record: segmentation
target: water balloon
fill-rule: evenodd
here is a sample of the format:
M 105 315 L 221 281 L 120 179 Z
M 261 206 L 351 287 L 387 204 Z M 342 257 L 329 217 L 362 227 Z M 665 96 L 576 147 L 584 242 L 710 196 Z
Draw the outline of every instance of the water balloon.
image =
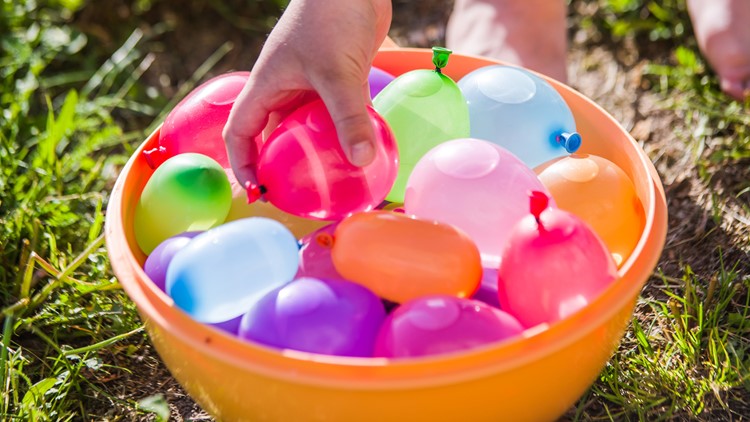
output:
M 375 98 L 387 85 L 395 79 L 395 77 L 389 73 L 381 69 L 376 67 L 372 67 L 369 73 L 368 77 L 368 81 L 370 90 L 370 94 L 371 98 Z
M 398 164 L 398 152 L 391 132 L 384 120 L 371 108 L 367 108 L 376 136 L 375 160 L 365 167 L 357 167 L 349 162 L 339 142 L 333 122 L 322 100 L 316 100 L 294 111 L 272 132 L 260 153 L 257 169 L 258 185 L 249 186 L 249 197 L 251 201 L 263 196 L 276 207 L 288 213 L 303 217 L 327 220 L 336 220 L 355 212 L 373 209 L 382 202 L 395 180 Z
M 382 326 L 375 345 L 375 355 L 390 358 L 416 357 L 456 352 L 511 338 L 520 335 L 524 329 L 510 314 L 478 301 L 447 296 L 429 296 L 414 300 L 402 305 L 388 316 Z
M 296 239 L 281 223 L 267 218 L 255 217 L 233 221 L 207 231 L 195 237 L 173 257 L 167 272 L 166 290 L 177 306 L 198 321 L 206 323 L 218 323 L 229 321 L 242 315 L 258 300 L 269 291 L 291 281 L 297 271 L 298 261 L 298 247 Z
M 301 217 L 282 211 L 269 202 L 265 201 L 256 201 L 248 203 L 247 191 L 236 180 L 231 183 L 232 195 L 232 201 L 230 209 L 225 221 L 232 221 L 244 218 L 255 217 L 264 217 L 273 219 L 280 222 L 291 231 L 294 236 L 298 239 L 308 235 L 313 232 L 330 223 L 329 221 Z
M 469 115 L 465 100 L 454 81 L 440 71 L 445 67 L 450 50 L 435 47 L 433 61 L 436 70 L 419 69 L 408 72 L 400 76 L 382 90 L 373 101 L 373 106 L 385 118 L 392 130 L 396 139 L 400 156 L 398 175 L 387 198 L 391 202 L 403 202 L 406 184 L 413 168 L 422 156 L 434 146 L 451 139 L 469 137 Z
M 507 149 L 532 168 L 556 157 L 568 155 L 580 148 L 581 138 L 577 131 L 572 112 L 560 94 L 544 79 L 524 69 L 511 66 L 493 65 L 479 68 L 460 79 L 458 85 L 467 101 L 471 127 L 471 137 L 488 140 Z
M 546 191 L 534 172 L 510 152 L 491 142 L 474 139 L 460 139 L 450 141 L 437 146 L 426 154 L 415 167 L 407 186 L 404 206 L 406 212 L 423 219 L 435 220 L 452 225 L 466 232 L 479 248 L 485 266 L 497 266 L 499 257 L 511 230 L 515 223 L 528 213 L 528 190 Z
M 478 289 L 471 298 L 478 301 L 483 302 L 495 308 L 500 308 L 500 304 L 498 298 L 497 268 L 483 267 L 482 272 L 482 278 Z
M 231 188 L 224 169 L 214 160 L 207 156 L 195 153 L 185 153 L 170 158 L 155 170 L 147 182 L 136 205 L 134 224 L 136 241 L 144 253 L 148 254 L 163 241 L 170 237 L 184 232 L 206 230 L 224 222 L 231 205 Z
M 241 338 L 261 343 L 272 347 L 324 354 L 342 356 L 371 357 L 379 327 L 386 316 L 384 306 L 376 295 L 362 286 L 351 282 L 300 278 L 272 291 L 259 300 L 243 317 L 239 332 Z
M 202 232 L 195 231 L 183 233 L 170 237 L 159 244 L 148 256 L 144 264 L 144 271 L 155 285 L 161 290 L 165 292 L 166 278 L 166 274 L 169 264 L 176 253 L 184 247 L 193 238 Z
M 479 252 L 473 242 L 462 232 L 449 225 L 432 221 L 420 220 L 404 214 L 385 211 L 373 211 L 365 213 L 357 213 L 341 221 L 335 231 L 332 241 L 332 257 L 336 270 L 346 279 L 362 284 L 383 298 L 398 303 L 429 294 L 444 294 L 467 298 L 476 291 L 481 277 L 481 264 Z
M 309 277 L 327 280 L 340 281 L 347 281 L 344 277 L 339 274 L 333 263 L 330 245 L 323 245 L 317 240 L 323 237 L 333 237 L 337 224 L 333 223 L 325 226 L 306 236 L 300 240 L 300 258 L 298 271 L 295 278 Z
M 548 196 L 540 192 L 533 192 L 530 201 L 531 213 L 519 221 L 512 232 L 503 254 L 498 272 L 498 289 L 501 308 L 517 318 L 524 327 L 529 328 L 542 323 L 552 323 L 571 315 L 587 305 L 617 278 L 617 268 L 605 245 L 587 224 L 570 212 L 548 207 Z
M 612 162 L 602 157 L 584 154 L 574 154 L 549 165 L 539 173 L 539 178 L 554 198 L 559 208 L 571 212 L 590 225 L 605 244 L 619 266 L 631 255 L 640 238 L 645 226 L 645 215 L 643 207 L 632 182 L 625 172 Z
M 230 168 L 222 133 L 232 107 L 236 98 L 243 88 L 249 77 L 249 72 L 231 72 L 213 78 L 192 90 L 190 94 L 175 106 L 166 117 L 160 131 L 158 144 L 153 148 L 143 152 L 151 168 L 156 168 L 167 159 L 175 155 L 188 152 L 200 153 L 209 156 L 218 162 L 223 168 Z

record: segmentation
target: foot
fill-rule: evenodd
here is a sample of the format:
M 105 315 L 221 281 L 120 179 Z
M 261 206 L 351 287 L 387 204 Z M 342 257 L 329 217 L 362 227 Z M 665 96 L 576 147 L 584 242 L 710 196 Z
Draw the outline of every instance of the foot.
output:
M 566 6 L 564 0 L 456 0 L 453 12 L 448 23 L 446 35 L 448 47 L 459 53 L 481 55 L 524 67 L 541 73 L 563 82 L 567 81 L 566 61 L 567 49 L 566 16 Z
M 718 76 L 722 91 L 738 100 L 742 100 L 750 96 L 750 0 L 688 0 L 688 6 L 696 38 L 702 52 Z

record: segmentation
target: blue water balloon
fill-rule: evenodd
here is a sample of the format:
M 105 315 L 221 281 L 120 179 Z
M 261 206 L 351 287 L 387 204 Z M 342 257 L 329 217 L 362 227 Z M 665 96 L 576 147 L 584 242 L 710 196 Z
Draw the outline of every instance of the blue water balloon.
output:
M 176 305 L 198 321 L 206 323 L 218 323 L 228 321 L 245 313 L 254 303 L 271 290 L 292 280 L 297 270 L 299 257 L 297 241 L 289 230 L 279 222 L 268 218 L 254 217 L 229 222 L 200 234 L 194 238 L 174 256 L 167 271 L 166 290 L 168 295 L 172 297 Z
M 581 137 L 576 131 L 576 124 L 571 110 L 559 93 L 544 79 L 524 69 L 511 66 L 493 65 L 479 68 L 463 77 L 458 83 L 469 107 L 471 137 L 491 141 L 507 149 L 517 156 L 528 166 L 533 168 L 550 160 L 575 152 L 581 146 Z

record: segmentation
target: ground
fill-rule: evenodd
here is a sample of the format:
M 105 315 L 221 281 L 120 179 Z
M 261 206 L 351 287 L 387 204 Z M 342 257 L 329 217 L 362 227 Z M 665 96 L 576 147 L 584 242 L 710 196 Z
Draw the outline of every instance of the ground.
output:
M 635 39 L 614 41 L 602 36 L 575 16 L 590 14 L 591 2 L 573 1 L 571 9 L 571 50 L 569 64 L 570 85 L 595 101 L 616 118 L 642 146 L 656 165 L 665 187 L 669 204 L 669 229 L 666 246 L 657 268 L 657 275 L 650 280 L 643 293 L 643 297 L 662 297 L 665 284 L 682 280 L 687 262 L 698 279 L 707 280 L 720 269 L 721 263 L 738 263 L 737 272 L 749 275 L 747 204 L 750 200 L 746 182 L 750 179 L 748 159 L 733 161 L 720 170 L 695 166 L 695 160 L 711 142 L 723 142 L 720 137 L 707 138 L 700 144 L 682 142 L 680 138 L 700 129 L 700 124 L 669 105 L 667 99 L 649 89 L 655 79 L 643 77 L 646 63 L 668 62 L 672 51 L 658 44 Z M 205 77 L 235 69 L 250 69 L 263 39 L 236 29 L 243 23 L 252 24 L 252 19 L 241 13 L 236 18 L 240 24 L 227 25 L 222 11 L 206 6 L 205 2 L 188 2 L 184 8 L 170 7 L 168 3 L 158 3 L 146 16 L 140 16 L 145 33 L 159 30 L 154 22 L 169 22 L 176 29 L 158 37 L 160 50 L 155 50 L 155 61 L 145 76 L 147 81 L 169 96 L 176 95 L 178 88 L 190 78 L 203 61 L 228 41 L 234 46 Z M 210 420 L 172 378 L 150 346 L 146 342 L 140 352 L 129 357 L 112 353 L 112 363 L 131 369 L 104 383 L 110 393 L 122 399 L 138 399 L 159 393 L 165 394 L 174 420 Z M 450 8 L 451 0 L 395 0 L 394 19 L 390 34 L 400 45 L 425 47 L 443 44 L 445 25 Z M 749 415 L 748 394 L 739 399 L 718 394 L 710 400 L 729 401 L 726 409 L 718 404 L 714 413 L 702 416 L 708 419 L 733 419 L 732 415 Z M 95 8 L 88 8 L 78 19 L 89 32 L 104 39 L 108 37 L 107 22 Z M 113 419 L 140 419 L 129 406 L 102 400 L 99 415 Z M 113 8 L 119 12 L 106 14 L 112 19 L 132 19 L 132 11 L 123 4 Z M 717 219 L 714 199 L 717 194 L 726 199 L 721 217 Z M 705 171 L 716 173 L 713 177 L 705 177 Z M 646 311 L 643 302 L 638 311 Z

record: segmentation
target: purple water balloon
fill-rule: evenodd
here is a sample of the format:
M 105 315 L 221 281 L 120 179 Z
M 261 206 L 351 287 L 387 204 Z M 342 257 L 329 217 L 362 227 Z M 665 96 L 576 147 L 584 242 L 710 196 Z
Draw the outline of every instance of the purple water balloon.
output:
M 315 353 L 344 356 L 368 357 L 372 355 L 376 335 L 385 316 L 385 310 L 379 298 L 365 287 L 351 282 L 300 278 L 272 291 L 257 302 L 243 317 L 239 332 L 240 338 L 258 342 L 272 347 L 292 349 Z
M 483 273 L 481 282 L 478 289 L 472 297 L 472 299 L 483 302 L 495 308 L 500 309 L 500 302 L 499 304 L 497 274 L 498 270 L 495 268 L 483 267 Z
M 369 81 L 371 99 L 372 98 L 374 99 L 377 94 L 396 77 L 383 70 L 376 67 L 372 67 L 369 73 L 368 81 Z
M 207 324 L 233 335 L 237 335 L 238 334 L 242 319 L 242 315 L 223 322 Z
M 166 281 L 166 274 L 169 264 L 176 253 L 189 243 L 190 240 L 202 232 L 195 231 L 193 232 L 185 232 L 171 237 L 165 240 L 156 247 L 147 258 L 144 264 L 144 271 L 159 289 L 166 291 L 165 287 Z

